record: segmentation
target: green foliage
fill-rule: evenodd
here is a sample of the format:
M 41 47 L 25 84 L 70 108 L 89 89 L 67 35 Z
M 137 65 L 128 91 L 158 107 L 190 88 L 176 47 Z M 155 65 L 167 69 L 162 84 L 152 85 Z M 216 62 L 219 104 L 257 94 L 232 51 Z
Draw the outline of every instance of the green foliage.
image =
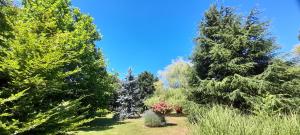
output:
M 146 71 L 139 74 L 139 75 L 137 79 L 139 87 L 143 93 L 142 94 L 142 98 L 145 99 L 152 95 L 154 93 L 155 89 L 154 82 L 157 81 L 157 80 L 152 73 Z
M 149 98 L 143 102 L 149 107 L 154 106 L 152 105 L 157 104 L 161 102 L 165 102 L 170 105 L 174 107 L 174 106 L 178 106 L 182 107 L 184 106 L 186 101 L 187 101 L 187 88 L 168 88 L 164 87 L 164 86 L 163 82 L 159 80 L 160 81 L 158 81 L 154 83 L 155 89 L 154 95 Z
M 75 129 L 78 126 L 93 119 L 98 109 L 107 108 L 109 98 L 115 86 L 115 81 L 112 76 L 106 72 L 105 65 L 101 51 L 96 48 L 95 43 L 101 37 L 98 33 L 91 17 L 81 13 L 78 9 L 72 8 L 69 0 L 24 0 L 22 6 L 16 7 L 9 5 L 1 6 L 1 11 L 0 15 L 1 21 L 0 40 L 1 44 L 0 51 L 2 57 L 0 59 L 0 94 L 1 102 L 0 109 L 1 129 L 8 134 L 56 134 Z
M 118 91 L 117 105 L 115 117 L 119 120 L 123 120 L 127 118 L 136 118 L 140 117 L 141 110 L 143 109 L 142 107 L 143 104 L 142 92 L 138 85 L 138 81 L 134 76 L 131 69 L 129 69 L 128 72 L 126 79 L 122 82 L 122 86 L 121 87 Z
M 210 135 L 269 135 L 296 135 L 300 134 L 300 119 L 299 115 L 294 115 L 282 116 L 278 115 L 272 116 L 265 116 L 241 115 L 238 111 L 218 106 L 213 107 L 208 109 L 198 108 L 197 114 L 190 114 L 192 115 L 196 115 L 196 123 L 191 124 L 190 131 L 192 135 L 197 135 L 201 134 Z
M 275 59 L 271 56 L 275 47 L 273 39 L 267 35 L 267 23 L 259 21 L 258 15 L 258 11 L 252 10 L 245 20 L 234 12 L 233 8 L 223 7 L 219 9 L 214 5 L 205 13 L 205 17 L 200 26 L 200 34 L 197 40 L 197 45 L 192 58 L 196 74 L 200 79 L 197 84 L 191 86 L 196 86 L 189 95 L 190 99 L 200 104 L 221 104 L 237 108 L 248 113 L 281 113 L 279 112 L 289 113 L 294 111 L 299 112 L 298 106 L 300 105 L 299 99 L 300 85 L 299 67 L 291 62 Z
M 191 75 L 192 70 L 191 65 L 187 60 L 186 62 L 183 58 L 179 58 L 177 59 L 172 61 L 172 64 L 168 65 L 164 70 L 159 72 L 161 80 L 163 80 L 165 84 L 166 85 L 171 88 L 184 88 L 188 87 L 189 83 L 189 78 Z
M 295 47 L 295 51 L 296 55 L 298 55 L 299 57 L 300 53 L 300 46 L 299 45 Z
M 187 94 L 186 89 L 181 88 L 175 89 L 169 88 L 171 89 L 165 89 L 161 90 L 157 89 L 152 97 L 148 99 L 144 102 L 148 107 L 150 107 L 161 102 L 164 102 L 172 106 L 173 108 L 178 107 L 184 107 L 187 101 Z
M 24 90 L 20 92 L 9 96 L 10 97 L 3 99 L 5 98 L 0 98 L 0 104 L 1 110 L 3 107 L 3 110 L 0 111 L 0 134 L 8 135 L 11 131 L 14 131 L 18 129 L 18 126 L 19 122 L 15 120 L 9 121 L 5 118 L 7 117 L 11 117 L 12 115 L 13 114 L 9 113 L 9 109 L 7 108 L 10 107 L 6 105 L 6 103 L 15 101 L 19 99 L 23 96 L 26 94 L 24 93 L 28 90 Z M 16 107 L 15 105 L 14 107 Z
M 157 127 L 164 126 L 166 124 L 166 120 L 165 120 L 164 116 L 161 115 L 154 112 L 150 110 L 148 111 L 146 111 L 144 115 L 144 122 L 145 126 L 152 127 Z
M 163 97 L 156 95 L 153 96 L 144 101 L 144 104 L 149 107 L 153 106 L 153 105 L 158 103 L 164 100 L 161 98 Z
M 191 94 L 192 99 L 198 103 L 203 104 L 222 104 L 230 106 L 237 108 L 246 112 L 253 112 L 258 113 L 259 111 L 276 113 L 279 112 L 283 112 L 287 113 L 295 111 L 300 112 L 298 107 L 300 104 L 299 100 L 300 88 L 300 84 L 299 86 L 300 78 L 299 74 L 300 69 L 295 66 L 291 66 L 287 63 L 279 60 L 275 62 L 266 69 L 266 71 L 259 75 L 251 77 L 243 77 L 239 75 L 229 76 L 225 78 L 221 81 L 213 80 L 202 80 L 200 86 L 195 89 Z
M 115 117 L 117 117 L 117 119 L 122 120 L 126 118 L 135 118 L 140 117 L 140 114 L 144 112 L 147 108 L 147 106 L 145 106 L 144 101 L 148 98 L 153 94 L 155 89 L 154 84 L 156 80 L 156 79 L 152 73 L 146 71 L 142 72 L 136 79 L 132 74 L 132 72 L 130 68 L 129 71 L 125 81 L 123 81 L 121 87 L 118 91 L 117 96 L 116 103 L 115 107 L 117 112 Z
M 192 56 L 192 61 L 197 74 L 200 79 L 211 79 L 222 80 L 223 78 L 237 74 L 244 76 L 256 75 L 262 73 L 267 66 L 272 57 L 272 52 L 275 47 L 273 38 L 269 37 L 267 29 L 268 23 L 259 21 L 257 10 L 252 10 L 245 20 L 242 16 L 236 14 L 233 8 L 229 7 L 221 7 L 220 9 L 214 4 L 205 14 L 199 28 L 199 35 L 196 39 L 197 45 Z
M 300 57 L 300 45 L 297 45 L 294 50 L 296 55 L 299 57 Z

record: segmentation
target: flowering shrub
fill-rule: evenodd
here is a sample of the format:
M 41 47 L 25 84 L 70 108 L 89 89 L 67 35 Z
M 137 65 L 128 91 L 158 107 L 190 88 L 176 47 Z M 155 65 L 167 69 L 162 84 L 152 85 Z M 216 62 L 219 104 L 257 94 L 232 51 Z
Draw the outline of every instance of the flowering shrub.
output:
M 183 112 L 183 108 L 180 106 L 177 105 L 173 106 L 173 107 L 177 114 L 182 114 Z
M 173 108 L 173 110 L 175 110 L 177 114 L 181 114 L 184 113 L 185 108 L 188 100 L 187 101 L 187 96 L 188 94 L 186 89 L 181 88 L 173 89 L 175 88 L 171 88 L 169 89 L 160 89 L 159 91 L 155 91 L 156 93 L 151 98 L 145 99 L 147 100 L 143 102 L 149 107 L 152 108 L 157 104 L 161 103 L 162 101 L 166 103 L 167 103 L 168 106 Z
M 156 104 L 155 103 L 152 107 L 152 110 L 157 113 L 159 113 L 164 115 L 170 113 L 172 111 L 172 107 L 167 104 L 164 102 L 160 102 Z

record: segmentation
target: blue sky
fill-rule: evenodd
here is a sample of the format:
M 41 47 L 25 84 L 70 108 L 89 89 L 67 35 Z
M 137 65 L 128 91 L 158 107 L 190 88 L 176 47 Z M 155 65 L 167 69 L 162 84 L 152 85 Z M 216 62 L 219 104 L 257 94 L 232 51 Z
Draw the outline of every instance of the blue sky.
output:
M 122 78 L 126 73 L 128 68 L 131 66 L 136 74 L 146 70 L 155 74 L 169 64 L 174 59 L 180 56 L 185 58 L 189 57 L 195 44 L 192 39 L 196 36 L 198 25 L 202 18 L 204 13 L 215 0 L 71 0 L 74 6 L 80 8 L 82 12 L 86 13 L 92 16 L 96 25 L 103 37 L 102 41 L 97 42 L 97 46 L 101 48 L 106 58 L 109 70 L 118 72 Z M 299 43 L 297 37 L 300 30 L 300 9 L 298 0 L 218 0 L 227 6 L 232 6 L 236 7 L 239 13 L 246 14 L 251 9 L 255 7 L 263 11 L 262 18 L 271 20 L 271 25 L 270 29 L 272 33 L 276 38 L 278 43 L 281 47 L 280 52 L 287 52 L 291 50 L 293 46 Z

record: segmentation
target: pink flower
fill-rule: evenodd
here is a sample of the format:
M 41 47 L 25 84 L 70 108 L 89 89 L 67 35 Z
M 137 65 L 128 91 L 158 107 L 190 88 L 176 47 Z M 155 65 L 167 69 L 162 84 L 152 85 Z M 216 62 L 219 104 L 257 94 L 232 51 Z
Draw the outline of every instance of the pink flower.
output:
M 160 103 L 155 104 L 152 106 L 152 110 L 157 113 L 164 114 L 164 115 L 171 112 L 172 109 L 173 108 L 164 102 L 160 102 Z

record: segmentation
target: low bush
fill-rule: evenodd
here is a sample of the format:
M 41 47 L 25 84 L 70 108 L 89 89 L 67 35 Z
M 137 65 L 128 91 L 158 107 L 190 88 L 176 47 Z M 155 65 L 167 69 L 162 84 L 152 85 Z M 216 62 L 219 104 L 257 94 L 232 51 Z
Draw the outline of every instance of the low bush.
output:
M 173 89 L 169 88 L 171 89 L 166 89 L 160 90 L 154 94 L 151 98 L 148 99 L 144 102 L 148 107 L 152 107 L 156 104 L 160 104 L 158 103 L 164 102 L 166 103 L 173 109 L 178 113 L 182 113 L 187 100 L 187 95 L 185 92 L 187 91 L 184 89 Z
M 166 125 L 166 121 L 164 116 L 161 114 L 155 112 L 151 110 L 149 110 L 145 112 L 144 116 L 144 120 L 145 126 L 152 127 L 157 127 L 164 126 Z
M 155 104 L 151 107 L 154 112 L 160 114 L 164 115 L 168 114 L 172 111 L 172 107 L 168 105 L 168 104 L 164 102 L 160 102 L 160 103 Z
M 261 115 L 257 116 L 251 115 L 244 115 L 240 114 L 238 110 L 235 110 L 218 106 L 215 106 L 209 109 L 207 108 L 200 108 L 194 109 L 194 113 L 189 114 L 193 116 L 188 118 L 194 118 L 195 119 L 190 119 L 192 123 L 190 129 L 190 133 L 193 135 L 198 135 L 202 134 L 207 135 L 300 135 L 300 119 L 299 115 L 274 115 L 270 116 L 266 115 Z

